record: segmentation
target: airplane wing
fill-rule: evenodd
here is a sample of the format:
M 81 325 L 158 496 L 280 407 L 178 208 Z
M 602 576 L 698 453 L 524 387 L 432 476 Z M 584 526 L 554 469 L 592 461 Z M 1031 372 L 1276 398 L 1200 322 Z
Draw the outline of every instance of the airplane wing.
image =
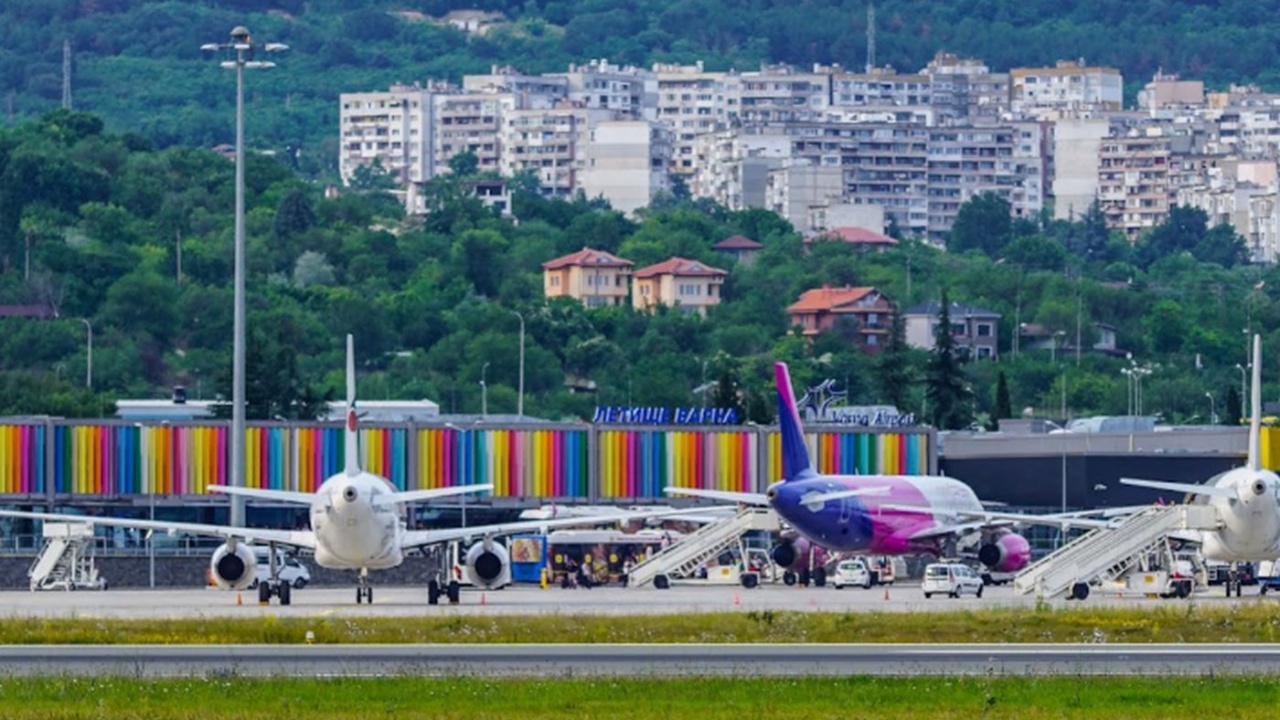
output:
M 594 525 L 620 521 L 672 516 L 677 516 L 689 511 L 673 510 L 667 510 L 659 512 L 645 512 L 641 511 L 543 520 L 531 520 L 456 528 L 406 531 L 401 545 L 403 550 L 459 540 L 463 541 L 487 537 L 505 536 L 521 532 L 536 532 L 545 533 L 548 529 Z M 699 511 L 706 512 L 704 507 Z
M 142 520 L 109 517 L 0 510 L 0 517 L 5 517 L 58 522 L 78 522 L 103 526 L 132 528 L 170 534 L 186 534 L 237 539 L 247 542 L 266 542 L 306 549 L 316 549 L 315 534 L 309 530 L 303 531 L 225 526 L 194 523 Z
M 374 505 L 384 506 L 400 504 L 409 504 L 428 501 L 444 497 L 492 490 L 494 486 L 490 484 L 477 484 L 442 488 L 396 492 L 377 496 L 373 501 Z
M 248 488 L 235 486 L 215 485 L 209 485 L 208 489 L 217 493 L 240 496 L 253 499 L 293 504 L 312 505 L 318 499 L 318 495 L 314 493 L 290 491 Z
M 1120 484 L 1163 490 L 1187 494 L 1200 495 L 1230 499 L 1236 499 L 1240 497 L 1234 489 L 1212 485 L 1207 485 L 1125 478 L 1120 478 Z
M 974 529 L 1001 524 L 1018 523 L 1048 526 L 1062 528 L 1086 528 L 1090 529 L 1114 527 L 1117 522 L 1091 519 L 1070 514 L 1048 515 L 1041 515 L 1006 512 L 978 511 L 966 509 L 930 507 L 886 504 L 881 508 L 902 512 L 936 515 L 941 514 L 973 519 L 974 520 L 949 527 L 962 530 L 974 524 Z M 922 531 L 927 534 L 946 534 L 947 525 Z
M 707 490 L 691 488 L 667 487 L 663 491 L 668 494 L 685 495 L 695 497 L 700 497 L 750 505 L 765 506 L 769 505 L 768 499 L 764 494 L 727 491 Z

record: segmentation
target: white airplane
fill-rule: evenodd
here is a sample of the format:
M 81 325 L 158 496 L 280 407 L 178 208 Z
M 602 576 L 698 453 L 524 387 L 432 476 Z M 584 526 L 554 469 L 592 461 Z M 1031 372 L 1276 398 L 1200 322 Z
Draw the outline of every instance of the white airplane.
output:
M 1251 414 L 1246 466 L 1231 469 L 1211 478 L 1203 485 L 1128 478 L 1122 478 L 1120 483 L 1194 495 L 1196 504 L 1207 504 L 1216 510 L 1218 528 L 1211 530 L 1190 531 L 1177 536 L 1200 542 L 1203 555 L 1206 559 L 1234 562 L 1280 559 L 1280 476 L 1261 467 L 1261 346 L 1260 335 L 1253 336 L 1252 363 Z
M 614 512 L 577 517 L 432 530 L 407 530 L 403 513 L 406 505 L 453 495 L 491 490 L 491 484 L 399 492 L 388 480 L 359 467 L 353 339 L 347 335 L 347 406 L 345 430 L 345 470 L 325 480 L 315 493 L 210 485 L 215 492 L 274 502 L 309 506 L 310 530 L 285 530 L 1 510 L 0 516 L 46 521 L 70 521 L 164 532 L 220 537 L 226 541 L 214 551 L 209 566 L 217 587 L 238 592 L 250 586 L 257 574 L 253 542 L 265 542 L 271 547 L 270 581 L 258 585 L 260 603 L 277 596 L 281 605 L 291 604 L 290 584 L 280 582 L 275 562 L 277 545 L 314 551 L 316 563 L 324 568 L 359 571 L 356 603 L 372 602 L 372 591 L 367 572 L 400 566 L 407 551 L 457 541 L 467 542 L 478 539 L 465 554 L 466 571 L 474 587 L 495 588 L 510 582 L 510 560 L 506 549 L 494 538 L 520 532 L 546 532 L 548 528 L 590 525 L 661 515 L 661 511 Z M 428 581 L 428 603 L 436 605 L 443 594 L 453 603 L 459 600 L 459 582 L 452 578 L 445 586 L 436 577 Z

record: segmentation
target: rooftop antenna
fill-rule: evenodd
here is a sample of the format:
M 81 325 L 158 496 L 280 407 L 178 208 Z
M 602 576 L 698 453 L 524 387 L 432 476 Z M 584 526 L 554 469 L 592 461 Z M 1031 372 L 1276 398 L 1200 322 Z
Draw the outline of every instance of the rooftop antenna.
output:
M 874 4 L 869 4 L 867 11 L 867 50 L 866 73 L 870 74 L 876 66 L 875 25 L 875 13 Z
M 71 82 L 71 48 L 69 39 L 64 39 L 63 50 L 62 73 L 62 108 L 68 110 L 72 109 Z

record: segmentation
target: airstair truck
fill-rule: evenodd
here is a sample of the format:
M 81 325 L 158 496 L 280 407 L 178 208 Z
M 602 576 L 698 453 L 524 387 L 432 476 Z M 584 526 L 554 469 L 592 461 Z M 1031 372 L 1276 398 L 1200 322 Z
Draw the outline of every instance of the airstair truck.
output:
M 107 581 L 99 576 L 92 555 L 94 536 L 93 526 L 88 523 L 60 522 L 45 522 L 42 531 L 45 542 L 44 548 L 29 570 L 30 589 L 34 591 L 41 590 L 72 590 L 83 589 L 106 590 Z

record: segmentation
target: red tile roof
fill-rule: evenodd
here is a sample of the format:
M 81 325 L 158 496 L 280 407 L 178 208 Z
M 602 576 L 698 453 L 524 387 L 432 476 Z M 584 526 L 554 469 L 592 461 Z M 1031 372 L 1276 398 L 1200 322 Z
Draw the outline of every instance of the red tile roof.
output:
M 747 237 L 740 235 L 733 235 L 718 242 L 713 245 L 713 249 L 719 250 L 752 249 L 760 249 L 764 247 L 762 243 Z
M 822 233 L 815 239 L 832 238 L 841 240 L 851 243 L 873 245 L 897 245 L 898 240 L 862 227 L 838 227 Z
M 685 277 L 696 276 L 727 276 L 727 271 L 709 266 L 701 262 L 678 257 L 674 257 L 662 262 L 648 266 L 634 272 L 633 277 L 638 279 L 664 275 L 672 275 Z
M 628 267 L 635 264 L 631 261 L 623 259 L 605 251 L 601 251 L 588 248 L 584 248 L 583 250 L 542 263 L 542 269 L 551 270 L 577 266 L 608 267 Z
M 847 287 L 839 288 L 823 287 L 805 291 L 797 302 L 788 307 L 788 313 L 801 313 L 827 310 L 856 301 L 875 291 L 874 287 Z

